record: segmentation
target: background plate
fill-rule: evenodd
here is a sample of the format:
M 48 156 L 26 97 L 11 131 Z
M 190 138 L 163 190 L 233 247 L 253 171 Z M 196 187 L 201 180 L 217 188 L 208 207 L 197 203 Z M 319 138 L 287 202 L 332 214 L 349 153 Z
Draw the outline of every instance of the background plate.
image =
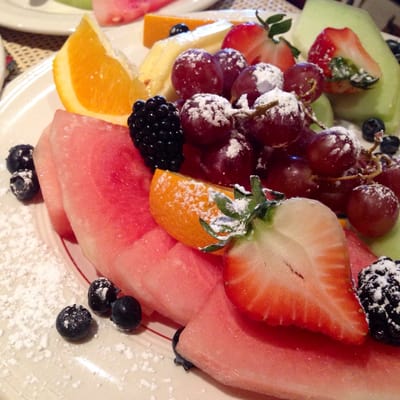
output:
M 35 33 L 62 35 L 66 35 L 72 33 L 80 20 L 83 13 L 87 11 L 59 3 L 53 0 L 0 0 L 0 25 L 8 28 Z M 215 3 L 217 0 L 178 0 L 161 9 L 159 12 L 180 13 L 197 11 L 205 9 Z

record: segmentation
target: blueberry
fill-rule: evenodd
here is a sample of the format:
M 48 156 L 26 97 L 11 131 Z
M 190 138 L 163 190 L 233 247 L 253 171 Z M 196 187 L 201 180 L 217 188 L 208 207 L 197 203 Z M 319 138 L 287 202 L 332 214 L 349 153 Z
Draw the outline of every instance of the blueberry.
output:
M 6 159 L 6 164 L 7 168 L 10 173 L 14 173 L 15 171 L 27 169 L 34 170 L 33 157 L 33 153 L 34 147 L 28 144 L 19 144 L 9 149 L 9 153 Z
M 383 121 L 379 118 L 370 118 L 366 120 L 365 120 L 362 125 L 362 136 L 366 141 L 370 142 L 374 142 L 375 136 L 375 134 L 381 131 L 385 131 L 385 125 Z
M 31 200 L 38 193 L 40 188 L 38 179 L 35 170 L 24 169 L 13 172 L 10 179 L 10 188 L 12 193 L 16 196 L 18 200 L 23 201 Z
M 83 306 L 74 304 L 74 305 L 65 307 L 58 315 L 56 321 L 56 328 L 60 335 L 69 340 L 77 341 L 83 339 L 88 336 L 91 327 L 92 321 L 92 317 L 89 311 Z
M 109 279 L 102 277 L 93 281 L 90 285 L 88 291 L 88 302 L 89 306 L 95 313 L 102 314 L 106 314 L 111 310 L 111 306 L 113 302 L 117 299 L 117 295 L 119 291 Z
M 182 327 L 177 330 L 174 335 L 172 339 L 172 346 L 175 356 L 174 363 L 177 365 L 181 366 L 187 371 L 195 366 L 194 365 L 194 364 L 184 358 L 177 352 L 176 347 L 179 341 L 179 338 L 184 328 Z
M 382 137 L 382 141 L 380 144 L 380 151 L 383 153 L 391 155 L 395 154 L 398 150 L 400 145 L 400 141 L 399 137 L 390 135 L 388 135 Z
M 181 33 L 187 32 L 190 30 L 188 26 L 186 24 L 182 23 L 179 23 L 173 26 L 172 26 L 169 32 L 169 36 L 174 36 Z
M 130 331 L 136 329 L 140 325 L 142 318 L 142 312 L 140 303 L 133 297 L 127 295 L 119 298 L 112 303 L 111 310 L 111 319 L 117 327 L 121 330 L 126 331 Z

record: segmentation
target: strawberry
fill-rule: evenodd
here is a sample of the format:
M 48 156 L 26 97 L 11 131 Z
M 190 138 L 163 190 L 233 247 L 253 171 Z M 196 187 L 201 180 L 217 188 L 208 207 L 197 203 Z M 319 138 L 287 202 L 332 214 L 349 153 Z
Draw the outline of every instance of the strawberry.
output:
M 331 93 L 355 93 L 369 88 L 377 82 L 381 76 L 381 70 L 379 66 L 371 56 L 367 52 L 360 41 L 359 37 L 349 28 L 338 29 L 334 28 L 325 28 L 316 38 L 314 42 L 311 46 L 308 55 L 308 61 L 316 64 L 322 68 L 325 76 L 325 80 L 324 91 Z
M 325 334 L 337 340 L 353 344 L 360 344 L 365 340 L 368 329 L 368 324 L 352 285 L 349 255 L 344 232 L 335 214 L 327 207 L 318 201 L 304 198 L 298 198 L 271 200 L 266 199 L 258 177 L 251 177 L 252 194 L 236 187 L 234 201 L 220 194 L 213 194 L 214 199 L 225 216 L 214 221 L 209 225 L 202 222 L 205 229 L 220 242 L 203 250 L 210 251 L 225 247 L 223 258 L 223 273 L 226 295 L 236 307 L 251 318 L 273 325 L 296 326 Z
M 295 58 L 300 53 L 291 44 L 282 37 L 277 38 L 276 35 L 285 33 L 291 28 L 291 19 L 284 20 L 285 14 L 276 14 L 264 20 L 259 16 L 258 12 L 255 12 L 259 23 L 253 22 L 248 22 L 236 25 L 228 32 L 222 43 L 222 48 L 233 48 L 241 52 L 244 56 L 249 65 L 255 64 L 261 62 L 269 63 L 279 67 L 283 72 L 295 63 Z

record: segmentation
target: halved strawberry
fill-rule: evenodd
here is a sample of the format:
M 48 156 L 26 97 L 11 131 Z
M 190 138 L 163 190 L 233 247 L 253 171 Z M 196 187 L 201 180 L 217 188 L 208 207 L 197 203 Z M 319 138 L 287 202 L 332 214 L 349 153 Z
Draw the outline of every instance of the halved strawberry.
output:
M 283 71 L 287 69 L 295 63 L 295 58 L 298 54 L 298 50 L 296 49 L 282 37 L 276 37 L 276 35 L 285 33 L 291 28 L 291 19 L 284 20 L 285 14 L 276 14 L 263 21 L 257 12 L 256 15 L 260 23 L 252 22 L 248 22 L 236 25 L 228 32 L 222 43 L 222 48 L 233 48 L 241 52 L 244 56 L 249 65 L 255 64 L 261 62 L 270 63 L 278 67 Z
M 316 38 L 314 42 L 311 46 L 308 55 L 308 61 L 319 65 L 322 69 L 326 78 L 324 91 L 331 93 L 353 93 L 370 88 L 374 84 L 379 80 L 382 74 L 379 66 L 371 56 L 367 52 L 363 46 L 358 36 L 349 28 L 338 29 L 329 27 L 324 29 Z
M 226 201 L 217 195 L 217 203 L 227 215 L 223 220 L 216 221 L 210 226 L 205 226 L 211 234 L 220 239 L 220 246 L 225 246 L 223 275 L 227 296 L 238 308 L 252 318 L 273 325 L 294 325 L 325 334 L 333 338 L 347 343 L 358 344 L 363 342 L 368 331 L 368 327 L 365 315 L 353 290 L 348 250 L 343 230 L 336 216 L 328 207 L 317 201 L 304 198 L 295 198 L 279 201 L 271 201 L 264 198 L 258 178 L 252 177 L 252 195 L 246 195 L 235 192 L 235 199 Z

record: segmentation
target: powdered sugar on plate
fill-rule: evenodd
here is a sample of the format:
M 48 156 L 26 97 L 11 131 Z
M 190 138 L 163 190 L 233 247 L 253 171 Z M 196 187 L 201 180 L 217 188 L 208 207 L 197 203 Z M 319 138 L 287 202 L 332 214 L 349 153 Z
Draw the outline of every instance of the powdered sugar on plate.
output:
M 68 266 L 64 254 L 44 241 L 36 220 L 45 206 L 41 203 L 25 205 L 17 201 L 8 188 L 9 174 L 3 162 L 0 166 L 0 379 L 0 399 L 70 399 L 96 393 L 101 398 L 124 399 L 127 390 L 140 393 L 139 398 L 155 398 L 161 393 L 161 398 L 173 400 L 175 394 L 174 375 L 184 374 L 174 365 L 171 343 L 150 332 L 145 334 L 144 329 L 134 335 L 124 334 L 116 330 L 109 319 L 95 316 L 95 330 L 90 340 L 82 343 L 71 343 L 60 337 L 55 328 L 55 320 L 61 308 L 76 303 L 86 305 L 87 287 L 80 282 Z

